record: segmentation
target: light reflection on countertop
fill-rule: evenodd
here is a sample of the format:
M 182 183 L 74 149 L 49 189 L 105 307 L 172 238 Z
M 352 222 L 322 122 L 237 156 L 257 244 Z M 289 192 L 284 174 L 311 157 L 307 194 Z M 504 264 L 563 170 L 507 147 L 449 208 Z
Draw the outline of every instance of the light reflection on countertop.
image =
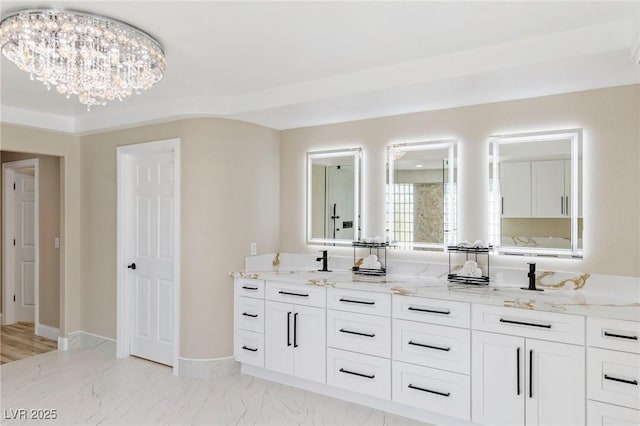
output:
M 309 285 L 362 290 L 407 296 L 431 298 L 501 306 L 540 311 L 555 312 L 625 320 L 640 321 L 640 299 L 637 292 L 631 295 L 618 294 L 614 295 L 596 291 L 590 291 L 589 286 L 584 284 L 578 289 L 571 285 L 558 288 L 557 284 L 547 278 L 542 286 L 545 291 L 535 292 L 519 289 L 524 283 L 491 284 L 487 286 L 469 285 L 447 282 L 446 277 L 390 275 L 380 277 L 359 275 L 354 274 L 350 271 L 322 272 L 306 268 L 296 269 L 246 272 L 236 271 L 230 273 L 231 277 L 257 279 L 278 282 L 297 283 L 301 285 Z M 576 276 L 576 280 L 588 281 L 588 273 L 581 276 Z

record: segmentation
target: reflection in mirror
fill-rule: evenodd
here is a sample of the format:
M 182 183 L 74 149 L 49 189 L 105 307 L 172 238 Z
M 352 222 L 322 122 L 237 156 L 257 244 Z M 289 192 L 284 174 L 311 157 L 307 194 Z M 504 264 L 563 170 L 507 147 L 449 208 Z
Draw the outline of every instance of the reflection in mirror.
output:
M 361 148 L 316 152 L 307 153 L 307 243 L 314 244 L 351 245 L 352 241 L 358 240 L 360 223 L 360 180 Z
M 407 250 L 420 250 L 443 251 L 446 245 L 456 243 L 456 140 L 439 141 L 392 145 L 388 148 L 387 163 L 388 174 L 387 185 L 387 228 L 389 240 L 394 242 L 397 248 Z
M 490 240 L 499 252 L 507 254 L 582 257 L 582 239 L 583 222 L 582 215 L 582 132 L 578 129 L 491 137 L 490 190 Z

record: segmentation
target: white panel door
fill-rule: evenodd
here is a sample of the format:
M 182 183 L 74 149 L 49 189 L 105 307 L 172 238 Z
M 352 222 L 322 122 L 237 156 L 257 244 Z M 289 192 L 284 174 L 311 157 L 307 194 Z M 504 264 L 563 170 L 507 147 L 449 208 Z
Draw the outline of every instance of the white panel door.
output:
M 15 321 L 34 321 L 35 316 L 36 242 L 36 231 L 35 220 L 36 216 L 35 191 L 35 177 L 30 175 L 16 172 L 14 176 L 15 184 L 15 215 L 15 241 L 14 245 L 15 251 L 15 312 Z
M 293 369 L 295 376 L 322 383 L 326 383 L 326 319 L 325 321 L 326 310 L 322 308 L 296 305 L 293 320 Z
M 293 323 L 294 305 L 280 302 L 265 301 L 265 368 L 289 375 L 293 375 Z
M 565 426 L 585 424 L 585 347 L 531 339 L 526 339 L 526 358 L 525 367 L 527 376 L 526 403 L 526 426 L 543 425 L 561 425 Z
M 502 200 L 501 211 L 503 217 L 531 217 L 531 162 L 505 162 L 500 164 L 500 188 Z
M 524 368 L 525 344 L 525 338 L 482 332 L 474 331 L 472 337 L 472 422 L 487 425 L 508 425 L 512 426 L 524 424 L 525 394 Z
M 174 204 L 174 166 L 172 153 L 153 153 L 145 152 L 134 156 L 132 185 L 134 186 L 131 213 L 131 222 L 133 233 L 130 262 L 131 308 L 130 353 L 134 355 L 168 365 L 173 365 L 174 332 L 173 328 L 174 308 L 174 278 L 173 267 L 174 261 L 173 244 Z
M 565 197 L 565 172 L 563 159 L 554 161 L 535 161 L 531 163 L 532 189 L 532 217 L 539 217 L 550 218 L 559 217 L 566 217 L 570 216 L 567 210 L 567 200 Z

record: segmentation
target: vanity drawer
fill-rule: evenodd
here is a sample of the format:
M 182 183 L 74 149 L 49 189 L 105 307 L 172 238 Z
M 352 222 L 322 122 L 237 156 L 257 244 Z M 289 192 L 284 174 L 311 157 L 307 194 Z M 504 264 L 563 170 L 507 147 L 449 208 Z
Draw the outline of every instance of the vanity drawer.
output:
M 640 322 L 598 318 L 591 317 L 587 319 L 587 345 L 589 346 L 636 353 L 640 354 Z
M 266 299 L 274 301 L 310 306 L 322 307 L 326 307 L 326 288 L 324 287 L 302 284 L 283 283 L 267 281 L 266 286 Z
M 393 382 L 392 387 L 393 401 L 422 409 L 470 421 L 470 376 L 449 372 L 393 361 Z
M 588 348 L 587 357 L 587 393 L 588 399 L 614 404 L 636 409 L 640 409 L 640 355 L 594 348 Z
M 391 294 L 368 292 L 355 290 L 327 288 L 327 307 L 330 309 L 375 315 L 385 316 L 389 317 L 391 313 Z
M 512 308 L 474 304 L 472 311 L 472 319 L 473 329 L 539 339 L 579 345 L 584 345 L 585 323 L 583 316 L 572 315 L 548 312 L 538 312 Z
M 640 424 L 640 411 L 618 406 L 592 401 L 588 401 L 587 410 L 587 425 L 592 426 L 636 426 Z
M 437 325 L 419 323 L 403 320 L 393 319 L 393 359 L 397 360 L 466 374 L 470 374 L 470 330 Z
M 469 328 L 470 320 L 470 303 L 458 302 L 407 296 L 399 296 L 393 295 L 393 317 L 396 318 L 414 321 L 458 327 Z
M 329 348 L 327 348 L 327 382 L 329 385 L 380 398 L 389 400 L 391 396 L 391 360 Z
M 235 284 L 236 294 L 239 296 L 255 298 L 264 299 L 265 291 L 264 293 L 265 283 L 263 280 L 240 278 L 235 280 Z
M 264 300 L 245 297 L 239 297 L 238 300 L 236 312 L 236 325 L 238 329 L 260 333 L 264 333 Z
M 254 365 L 260 367 L 264 367 L 264 334 L 257 333 L 244 330 L 235 330 L 235 359 L 239 362 Z
M 351 351 L 364 353 L 376 356 L 389 358 L 391 350 L 391 322 L 390 318 L 361 314 L 331 310 L 327 310 L 327 346 Z

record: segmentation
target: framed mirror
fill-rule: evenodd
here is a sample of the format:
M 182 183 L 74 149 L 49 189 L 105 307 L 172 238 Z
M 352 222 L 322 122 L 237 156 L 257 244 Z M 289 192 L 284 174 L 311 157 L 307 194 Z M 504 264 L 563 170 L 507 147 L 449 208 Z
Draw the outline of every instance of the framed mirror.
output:
M 441 141 L 395 144 L 388 147 L 387 160 L 387 236 L 400 250 L 414 250 L 443 251 L 447 245 L 456 244 L 457 234 L 456 188 L 457 178 L 456 155 L 457 140 L 442 140 Z
M 342 245 L 349 245 L 359 239 L 360 226 L 361 186 L 361 148 L 339 150 L 312 152 L 307 153 L 307 244 Z
M 582 129 L 580 129 L 496 136 L 490 139 L 490 240 L 498 252 L 506 254 L 560 257 L 582 257 L 583 248 L 582 237 L 583 228 L 582 207 Z

